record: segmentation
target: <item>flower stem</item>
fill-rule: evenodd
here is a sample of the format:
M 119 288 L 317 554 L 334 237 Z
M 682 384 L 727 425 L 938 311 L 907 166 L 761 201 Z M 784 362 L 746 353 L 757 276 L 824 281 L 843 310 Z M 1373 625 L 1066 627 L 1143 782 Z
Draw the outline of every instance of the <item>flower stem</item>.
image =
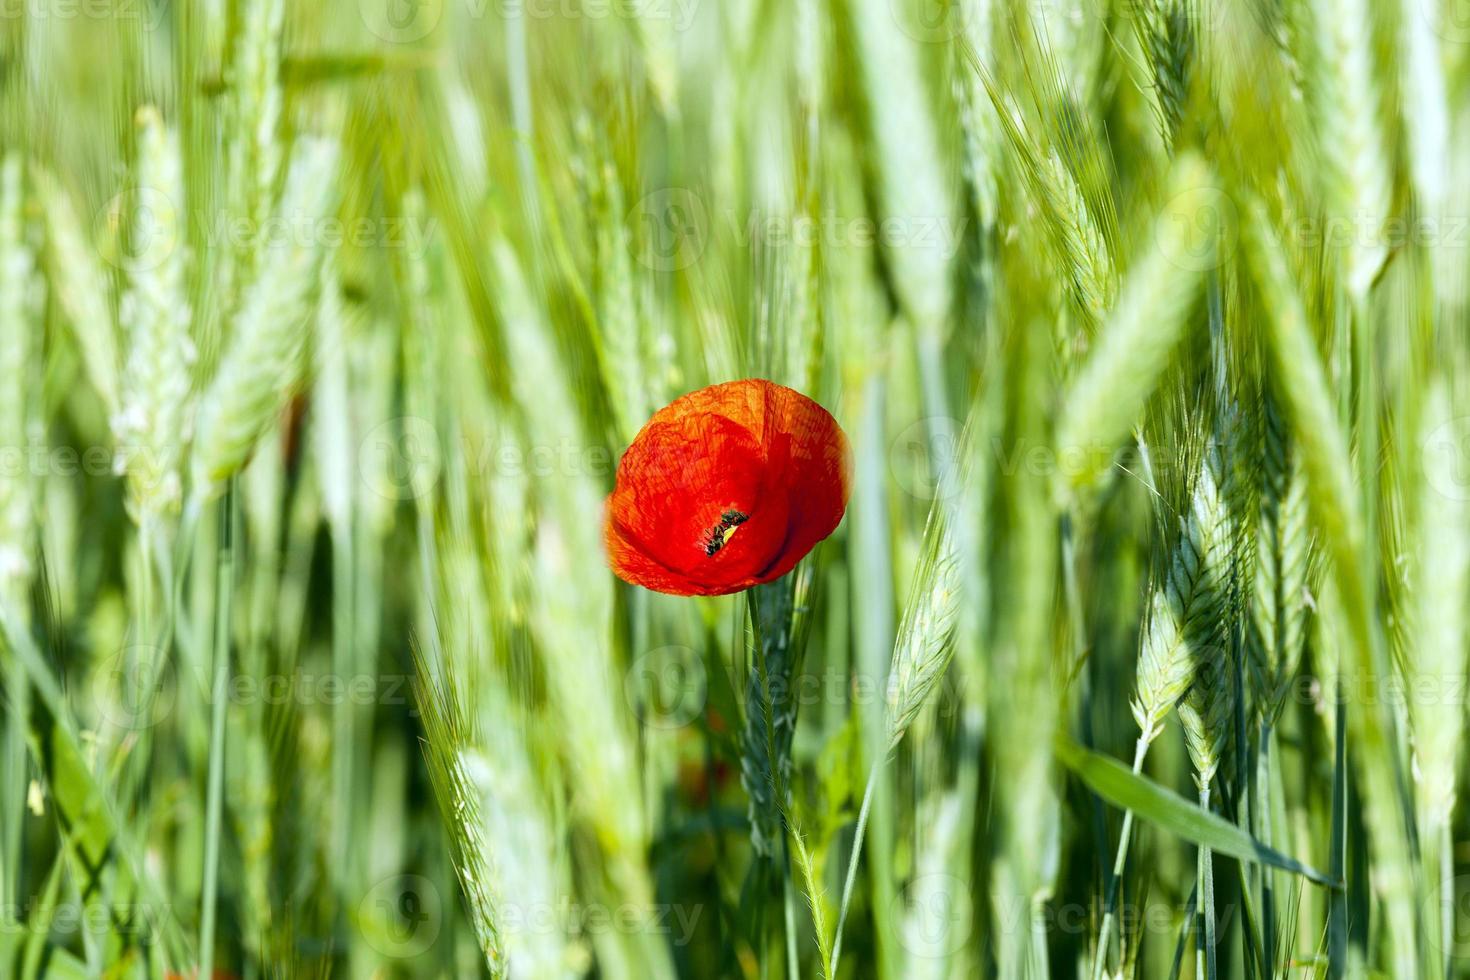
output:
M 1125 868 L 1129 849 L 1134 815 L 1131 810 L 1126 810 L 1124 817 L 1114 861 L 1105 896 L 1104 913 L 1097 941 L 1092 980 L 1100 980 L 1106 961 L 1115 913 L 1115 906 L 1121 878 Z M 1132 769 L 1133 775 L 1140 773 L 1150 742 L 1141 736 L 1137 741 Z
M 232 476 L 220 506 L 220 524 L 215 609 L 214 676 L 211 695 L 211 728 L 206 806 L 205 857 L 202 882 L 199 977 L 212 977 L 216 918 L 216 905 L 223 796 L 226 701 L 230 664 L 230 628 L 233 585 L 233 522 L 235 506 L 235 480 Z
M 875 787 L 885 755 L 874 762 L 871 768 L 856 828 L 852 852 L 847 869 L 830 963 L 827 975 L 829 979 L 836 978 L 841 949 L 843 931 L 854 885 Z

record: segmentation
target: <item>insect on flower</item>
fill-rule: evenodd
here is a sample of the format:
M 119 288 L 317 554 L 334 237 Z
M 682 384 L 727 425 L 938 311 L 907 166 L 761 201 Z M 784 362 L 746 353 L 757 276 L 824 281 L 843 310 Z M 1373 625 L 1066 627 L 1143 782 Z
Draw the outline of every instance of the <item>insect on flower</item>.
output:
M 793 390 L 766 380 L 749 379 L 714 385 L 685 395 L 654 414 L 623 455 L 606 509 L 605 538 L 611 568 L 622 580 L 656 591 L 680 595 L 721 595 L 782 577 L 841 521 L 849 494 L 847 439 L 833 417 L 817 403 Z

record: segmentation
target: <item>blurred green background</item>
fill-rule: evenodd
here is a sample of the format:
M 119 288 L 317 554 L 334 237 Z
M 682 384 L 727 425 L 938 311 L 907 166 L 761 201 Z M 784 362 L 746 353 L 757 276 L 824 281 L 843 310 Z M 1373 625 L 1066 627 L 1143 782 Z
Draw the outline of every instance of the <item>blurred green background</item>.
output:
M 1470 180 L 1470 21 L 1460 0 L 327 0 L 6 0 L 0 17 L 0 977 L 1093 977 L 1460 976 L 1470 855 L 1461 807 L 1470 544 L 1466 273 Z M 832 410 L 853 444 L 853 496 L 843 525 L 787 578 L 740 597 L 672 599 L 618 583 L 605 567 L 600 514 L 621 453 L 653 411 L 695 387 L 742 377 L 773 378 Z

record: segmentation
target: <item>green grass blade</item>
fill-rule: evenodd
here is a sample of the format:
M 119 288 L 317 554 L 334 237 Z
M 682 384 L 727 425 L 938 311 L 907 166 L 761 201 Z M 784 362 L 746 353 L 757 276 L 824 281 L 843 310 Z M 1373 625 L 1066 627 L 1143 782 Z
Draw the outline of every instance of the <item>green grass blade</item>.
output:
M 1134 812 L 1138 816 L 1199 846 L 1239 860 L 1263 864 L 1296 874 L 1325 887 L 1341 888 L 1341 881 L 1292 858 L 1264 846 L 1241 828 L 1167 790 L 1112 758 L 1082 747 L 1060 735 L 1055 742 L 1056 757 L 1091 789 L 1112 804 Z

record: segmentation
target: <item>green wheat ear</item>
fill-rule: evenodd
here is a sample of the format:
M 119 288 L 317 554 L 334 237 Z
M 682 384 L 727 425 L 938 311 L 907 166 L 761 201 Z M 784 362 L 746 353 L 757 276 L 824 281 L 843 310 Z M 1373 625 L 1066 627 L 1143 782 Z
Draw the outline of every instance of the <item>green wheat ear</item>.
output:
M 943 678 L 954 653 L 954 634 L 960 602 L 959 564 L 951 518 L 941 499 L 931 511 L 925 532 L 923 556 L 914 577 L 914 584 L 898 632 L 889 678 L 887 726 L 887 741 L 890 750 L 897 745 Z
M 1313 179 L 1331 216 L 1351 222 L 1351 232 L 1341 247 L 1345 283 L 1353 297 L 1364 296 L 1388 255 L 1383 229 L 1390 212 L 1392 179 L 1380 115 L 1381 90 L 1373 30 L 1374 12 L 1368 0 L 1294 0 L 1289 6 L 1293 49 L 1304 70 L 1304 84 L 1316 131 Z M 1405 16 L 1424 17 L 1422 10 Z
M 118 307 L 126 350 L 122 379 L 121 408 L 113 420 L 114 435 L 122 450 L 133 506 L 141 519 L 176 508 L 182 497 L 181 459 L 188 432 L 187 403 L 193 391 L 194 344 L 191 336 L 192 308 L 186 289 L 187 251 L 181 219 L 185 198 L 177 134 L 165 127 L 162 117 L 151 107 L 145 107 L 137 114 L 138 146 L 136 173 L 139 221 L 126 232 L 135 239 L 127 269 L 127 285 Z
M 109 412 L 116 412 L 120 401 L 119 363 L 115 319 L 103 265 L 78 214 L 73 198 L 54 175 L 38 172 L 34 177 L 46 224 L 46 266 L 50 287 L 82 358 L 88 379 Z
M 304 379 L 324 250 L 320 240 L 324 219 L 333 212 L 338 149 L 325 139 L 303 138 L 296 147 L 279 211 L 308 231 L 263 251 L 260 269 L 232 322 L 231 341 L 211 382 L 201 398 L 192 462 L 193 494 L 209 493 L 242 467 L 256 443 Z
M 1166 202 L 1155 220 L 1143 254 L 1128 273 L 1117 302 L 1079 374 L 1062 402 L 1056 439 L 1060 451 L 1086 462 L 1067 473 L 1073 487 L 1084 487 L 1096 481 L 1111 460 L 1111 454 L 1137 422 L 1145 401 L 1163 372 L 1185 328 L 1188 315 L 1198 295 L 1204 269 L 1214 264 L 1214 234 L 1197 241 L 1194 232 L 1204 219 L 1219 212 L 1219 192 L 1213 187 L 1210 171 L 1198 157 L 1181 157 L 1168 184 Z
M 1426 472 L 1420 486 L 1413 622 L 1415 640 L 1411 671 L 1417 695 L 1409 700 L 1417 767 L 1418 796 L 1423 824 L 1437 832 L 1451 821 L 1456 801 L 1457 763 L 1463 742 L 1465 724 L 1462 686 L 1467 660 L 1466 594 L 1470 586 L 1470 508 L 1463 493 L 1445 493 L 1459 486 L 1460 476 L 1454 473 L 1454 452 L 1442 441 L 1445 431 L 1464 421 L 1455 419 L 1447 384 L 1440 379 L 1430 391 L 1418 442 Z
M 798 572 L 753 588 L 747 596 L 755 634 L 745 693 L 745 720 L 741 743 L 741 780 L 748 797 L 752 847 L 758 855 L 770 859 L 779 854 L 784 835 L 782 809 L 790 801 L 776 798 L 778 793 L 788 795 L 792 768 L 791 749 L 796 727 L 799 703 L 796 688 L 801 660 L 801 638 L 792 635 Z
M 1267 725 L 1274 725 L 1303 654 L 1307 638 L 1309 606 L 1308 575 L 1312 547 L 1304 477 L 1284 420 L 1273 399 L 1262 405 L 1265 418 L 1262 443 L 1260 500 L 1256 536 L 1256 567 L 1249 604 L 1245 649 L 1258 720 Z
M 1178 705 L 1198 771 L 1213 774 L 1220 757 L 1218 724 L 1227 709 L 1216 686 L 1221 677 L 1218 668 L 1226 653 L 1222 622 L 1227 609 L 1225 573 L 1229 552 L 1229 524 L 1221 489 L 1225 476 L 1219 447 L 1210 446 L 1196 476 L 1175 552 L 1160 589 L 1152 597 L 1140 647 L 1133 712 L 1140 729 L 1140 741 L 1145 745 L 1155 740 L 1169 711 Z
M 37 272 L 35 255 L 25 218 L 25 170 L 19 153 L 9 152 L 0 157 L 0 444 L 13 456 L 32 442 L 33 420 L 39 394 L 37 365 L 41 354 L 43 283 Z M 10 602 L 23 593 L 34 572 L 35 528 L 34 512 L 36 485 L 27 472 L 9 473 L 0 482 L 0 595 Z

